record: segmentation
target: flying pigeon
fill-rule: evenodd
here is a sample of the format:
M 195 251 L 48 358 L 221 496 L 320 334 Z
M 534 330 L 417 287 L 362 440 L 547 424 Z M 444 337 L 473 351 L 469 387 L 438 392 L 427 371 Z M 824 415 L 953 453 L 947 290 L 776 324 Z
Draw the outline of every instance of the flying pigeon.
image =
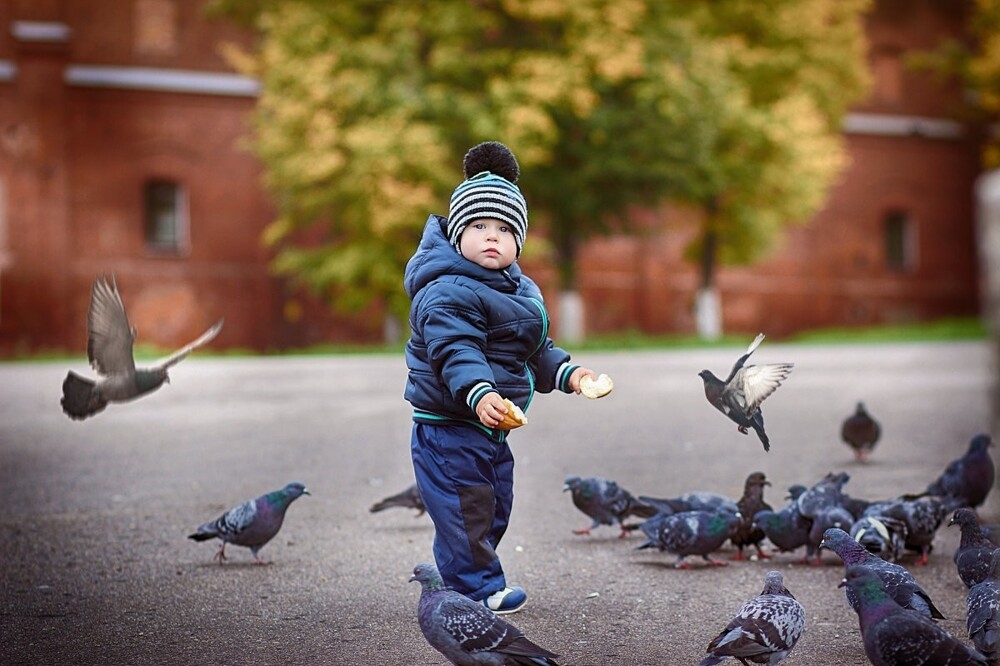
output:
M 398 493 L 384 498 L 370 507 L 370 513 L 380 512 L 389 508 L 397 507 L 404 508 L 411 508 L 417 510 L 415 517 L 419 517 L 425 513 L 426 509 L 418 490 L 417 484 L 415 483 Z
M 761 594 L 747 600 L 725 628 L 708 646 L 708 656 L 700 662 L 699 666 L 714 666 L 728 657 L 733 657 L 745 664 L 749 661 L 772 666 L 784 659 L 793 648 L 803 633 L 806 619 L 804 608 L 784 585 L 782 575 L 777 571 L 768 571 Z
M 133 354 L 133 345 L 138 331 L 129 322 L 114 276 L 109 283 L 106 277 L 97 277 L 93 283 L 88 318 L 88 358 L 92 368 L 103 378 L 93 381 L 70 371 L 63 383 L 63 395 L 61 403 L 64 412 L 73 420 L 82 420 L 103 410 L 111 402 L 128 402 L 156 390 L 165 382 L 169 383 L 168 369 L 217 336 L 223 325 L 222 319 L 195 340 L 181 348 L 152 367 L 136 369 Z
M 748 434 L 747 428 L 753 428 L 761 441 L 765 451 L 769 451 L 770 443 L 765 431 L 760 405 L 769 396 L 773 393 L 788 376 L 794 365 L 789 363 L 744 366 L 745 362 L 765 337 L 761 332 L 748 348 L 745 354 L 737 360 L 725 382 L 706 369 L 699 373 L 703 380 L 706 397 L 711 404 L 738 425 L 739 433 Z
M 973 586 L 967 594 L 967 627 L 969 636 L 976 648 L 995 664 L 1000 658 L 1000 578 L 1000 549 L 995 549 L 991 556 L 989 572 L 985 579 Z
M 881 580 L 888 595 L 899 605 L 930 618 L 943 619 L 944 617 L 934 604 L 929 595 L 906 568 L 894 563 L 887 562 L 869 552 L 846 532 L 838 528 L 831 528 L 826 532 L 820 546 L 834 551 L 842 560 L 846 569 L 857 567 L 865 568 L 875 573 Z M 859 601 L 851 587 L 845 590 L 848 603 L 856 612 L 859 608 Z
M 992 488 L 995 476 L 995 467 L 988 450 L 993 445 L 989 434 L 982 433 L 972 438 L 967 451 L 962 457 L 952 461 L 938 478 L 927 487 L 926 494 L 944 497 L 948 503 L 949 510 L 965 507 L 976 508 L 981 505 Z
M 904 521 L 882 515 L 864 515 L 854 522 L 849 529 L 850 536 L 857 541 L 871 553 L 889 562 L 898 562 L 905 547 L 906 534 L 908 530 Z
M 659 514 L 640 524 L 640 528 L 649 539 L 636 549 L 655 548 L 678 555 L 674 567 L 684 570 L 691 567 L 684 559 L 691 555 L 699 555 L 711 566 L 726 566 L 726 562 L 713 560 L 709 554 L 719 549 L 736 531 L 740 518 L 739 514 L 723 512 L 688 511 L 670 515 Z
M 226 559 L 225 548 L 227 543 L 248 547 L 258 564 L 266 564 L 258 555 L 259 550 L 273 538 L 281 528 L 286 511 L 291 502 L 304 494 L 311 494 L 301 482 L 291 482 L 281 489 L 244 502 L 234 507 L 214 520 L 201 525 L 188 538 L 198 541 L 203 541 L 218 537 L 222 542 L 214 558 L 222 565 Z
M 845 588 L 848 598 L 855 598 L 865 653 L 873 666 L 898 666 L 946 664 L 952 666 L 978 665 L 985 666 L 989 663 L 982 654 L 961 642 L 932 621 L 899 605 L 886 590 L 883 582 L 874 571 L 858 565 L 847 567 L 845 577 L 839 586 Z
M 760 559 L 765 559 L 771 557 L 761 549 L 761 542 L 767 537 L 761 528 L 754 525 L 754 518 L 759 511 L 772 509 L 771 505 L 764 501 L 763 496 L 764 486 L 771 485 L 763 472 L 756 471 L 749 474 L 745 481 L 744 492 L 737 504 L 740 518 L 737 530 L 731 540 L 738 550 L 732 559 L 739 560 L 744 559 L 744 548 L 750 546 L 755 548 Z
M 867 412 L 863 402 L 858 401 L 854 414 L 848 417 L 843 421 L 841 431 L 841 438 L 853 451 L 857 461 L 865 462 L 879 439 L 881 432 L 880 424 Z
M 905 534 L 904 545 L 906 549 L 920 553 L 916 565 L 925 565 L 928 561 L 928 556 L 932 548 L 934 537 L 948 512 L 946 503 L 942 498 L 935 496 L 924 496 L 912 497 L 905 496 L 891 500 L 871 503 L 864 514 L 885 520 L 899 520 L 905 524 Z
M 555 659 L 560 656 L 542 648 L 526 638 L 522 631 L 502 619 L 484 606 L 455 591 L 446 588 L 436 567 L 427 563 L 417 565 L 410 580 L 419 582 L 422 588 L 418 608 L 418 619 L 421 630 L 429 644 L 456 666 L 558 666 Z
M 956 510 L 948 526 L 959 525 L 961 532 L 960 542 L 953 557 L 959 576 L 967 588 L 971 588 L 978 583 L 982 582 L 990 573 L 992 555 L 996 547 L 980 527 L 978 519 L 974 511 L 968 508 L 961 508 Z
M 639 500 L 614 481 L 598 477 L 586 477 L 570 476 L 565 479 L 563 491 L 570 491 L 573 503 L 576 507 L 593 520 L 590 526 L 572 531 L 578 535 L 589 535 L 591 530 L 601 525 L 611 525 L 616 522 L 621 526 L 620 538 L 626 537 L 629 531 L 624 522 L 630 515 L 648 519 L 658 513 L 655 508 Z

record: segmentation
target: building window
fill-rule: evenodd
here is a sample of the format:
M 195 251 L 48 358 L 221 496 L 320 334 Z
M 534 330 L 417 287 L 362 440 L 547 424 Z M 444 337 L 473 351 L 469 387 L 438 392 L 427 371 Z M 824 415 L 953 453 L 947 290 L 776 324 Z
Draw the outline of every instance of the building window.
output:
M 908 213 L 901 211 L 891 211 L 885 217 L 884 229 L 885 239 L 886 265 L 891 270 L 903 272 L 911 270 L 916 266 L 916 251 L 914 235 L 914 226 Z
M 186 203 L 183 191 L 178 183 L 161 180 L 150 180 L 145 185 L 144 199 L 145 219 L 145 240 L 148 248 L 160 252 L 182 253 L 187 247 L 187 222 Z

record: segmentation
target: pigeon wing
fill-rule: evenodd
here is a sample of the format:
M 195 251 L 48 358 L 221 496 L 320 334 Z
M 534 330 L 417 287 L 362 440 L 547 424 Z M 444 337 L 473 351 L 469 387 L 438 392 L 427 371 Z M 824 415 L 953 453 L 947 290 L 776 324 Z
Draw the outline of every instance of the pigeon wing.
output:
M 443 598 L 434 613 L 438 620 L 436 624 L 456 641 L 466 653 L 475 653 L 494 650 L 505 641 L 508 632 L 512 627 L 482 605 L 456 593 Z
M 216 524 L 218 530 L 220 534 L 224 534 L 231 537 L 238 535 L 252 525 L 257 515 L 257 500 L 247 500 L 247 501 L 231 509 L 217 519 Z
M 775 391 L 788 376 L 794 365 L 785 363 L 747 366 L 738 371 L 732 380 L 728 383 L 725 391 L 730 397 L 743 411 L 749 417 L 754 413 L 763 401 Z
M 88 357 L 92 367 L 101 375 L 134 375 L 135 367 L 132 350 L 136 332 L 130 325 L 114 276 L 112 276 L 110 285 L 105 277 L 96 278 L 92 287 L 91 300 L 88 316 Z
M 166 369 L 179 362 L 196 349 L 206 344 L 216 337 L 223 327 L 224 320 L 220 320 L 193 341 L 176 351 L 168 357 L 160 361 L 156 366 L 160 369 Z
M 765 337 L 763 333 L 759 333 L 753 342 L 749 346 L 746 351 L 734 364 L 729 375 L 724 383 L 729 384 L 740 370 L 743 368 L 746 361 L 764 339 Z

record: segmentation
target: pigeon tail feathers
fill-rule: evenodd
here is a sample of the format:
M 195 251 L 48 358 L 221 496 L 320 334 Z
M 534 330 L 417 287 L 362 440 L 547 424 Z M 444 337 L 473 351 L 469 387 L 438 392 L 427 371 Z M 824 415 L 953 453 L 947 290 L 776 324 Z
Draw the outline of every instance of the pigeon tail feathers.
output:
M 109 404 L 95 391 L 96 382 L 87 379 L 69 370 L 63 385 L 63 397 L 60 401 L 64 412 L 75 420 L 82 420 L 103 410 Z

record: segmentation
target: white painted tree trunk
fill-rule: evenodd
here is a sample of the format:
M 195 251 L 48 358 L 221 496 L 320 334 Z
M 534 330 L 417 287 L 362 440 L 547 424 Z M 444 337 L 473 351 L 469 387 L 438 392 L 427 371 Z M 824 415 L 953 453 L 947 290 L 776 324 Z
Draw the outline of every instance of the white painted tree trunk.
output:
M 585 334 L 584 304 L 579 292 L 573 291 L 564 291 L 560 293 L 559 306 L 559 331 L 557 344 L 581 342 L 584 338 Z
M 721 300 L 717 289 L 713 287 L 701 288 L 696 294 L 695 303 L 695 316 L 697 333 L 701 339 L 716 340 L 722 336 L 722 319 Z

